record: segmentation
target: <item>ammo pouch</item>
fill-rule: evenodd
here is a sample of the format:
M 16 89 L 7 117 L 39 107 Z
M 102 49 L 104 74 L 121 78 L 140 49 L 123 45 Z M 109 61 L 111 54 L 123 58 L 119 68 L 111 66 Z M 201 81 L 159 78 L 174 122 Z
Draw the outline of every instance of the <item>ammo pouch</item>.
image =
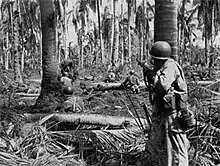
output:
M 194 126 L 195 126 L 195 121 L 193 113 L 187 108 L 187 95 L 186 93 L 182 93 L 175 92 L 173 93 L 168 93 L 168 94 L 164 96 L 163 101 L 164 99 L 164 106 L 165 114 L 168 116 L 172 115 L 173 113 L 178 112 L 178 119 L 180 127 L 184 130 L 191 128 Z
M 164 104 L 164 108 L 165 112 L 164 112 L 167 116 L 171 115 L 175 110 L 176 113 L 176 97 L 174 93 L 169 93 L 163 97 Z
M 188 129 L 193 127 L 194 125 L 195 127 L 195 121 L 193 113 L 188 109 L 187 104 L 187 100 L 188 98 L 186 93 L 177 93 L 175 94 L 176 98 L 176 108 L 179 113 L 180 113 L 179 118 L 179 123 L 181 128 L 184 129 Z

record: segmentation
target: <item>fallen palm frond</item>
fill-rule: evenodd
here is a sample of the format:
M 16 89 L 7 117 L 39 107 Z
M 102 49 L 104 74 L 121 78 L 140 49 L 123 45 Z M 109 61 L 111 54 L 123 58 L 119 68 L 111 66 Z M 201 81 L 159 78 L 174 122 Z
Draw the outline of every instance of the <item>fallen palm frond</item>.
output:
M 220 81 L 219 80 L 217 81 L 212 83 L 206 86 L 207 89 L 208 87 L 208 89 L 217 91 L 218 90 L 220 85 Z
M 113 157 L 126 157 L 130 156 L 129 158 L 128 160 L 132 160 L 136 159 L 131 156 L 138 156 L 145 151 L 145 144 L 146 138 L 143 132 L 138 128 L 132 128 L 117 130 L 86 130 L 64 131 L 47 131 L 45 127 L 39 126 L 34 126 L 29 134 L 24 138 L 20 144 L 17 153 L 16 151 L 17 156 L 6 153 L 4 157 L 0 158 L 2 163 L 8 163 L 12 162 L 16 166 L 15 163 L 19 163 L 20 159 L 23 163 L 26 162 L 30 165 L 34 162 L 38 162 L 45 166 L 47 162 L 55 163 L 59 163 L 63 162 L 64 158 L 68 158 L 69 155 L 78 163 L 88 156 L 84 155 L 89 150 L 94 152 L 90 155 L 96 158 L 102 158 L 102 161 L 106 161 Z M 7 159 L 7 154 L 9 156 Z
M 36 159 L 25 158 L 23 159 L 19 157 L 14 154 L 4 152 L 0 152 L 0 165 L 3 166 L 38 166 L 36 165 L 45 166 L 51 165 L 55 166 L 66 165 L 68 164 L 66 163 L 74 165 L 73 164 L 80 166 L 86 166 L 86 165 L 83 161 L 74 159 L 76 157 L 71 155 L 63 157 L 58 157 L 54 155 L 48 154 L 45 155 Z
M 196 165 L 200 166 L 205 165 L 216 166 L 214 165 L 220 164 L 220 150 L 219 146 L 220 130 L 220 122 L 219 118 L 220 114 L 219 109 L 220 99 L 220 95 L 218 87 L 220 81 L 218 81 L 206 86 L 199 86 L 197 85 L 193 87 L 190 87 L 194 89 L 189 94 L 191 99 L 190 101 L 191 105 L 195 108 L 193 112 L 194 112 L 196 120 L 197 120 L 196 124 L 198 124 L 193 128 L 187 131 L 190 142 L 190 149 L 189 151 L 190 165 L 194 166 Z
M 15 155 L 11 153 L 1 152 L 0 153 L 0 165 L 3 166 L 17 166 L 22 165 L 27 166 L 31 166 L 31 161 L 26 159 L 22 159 Z

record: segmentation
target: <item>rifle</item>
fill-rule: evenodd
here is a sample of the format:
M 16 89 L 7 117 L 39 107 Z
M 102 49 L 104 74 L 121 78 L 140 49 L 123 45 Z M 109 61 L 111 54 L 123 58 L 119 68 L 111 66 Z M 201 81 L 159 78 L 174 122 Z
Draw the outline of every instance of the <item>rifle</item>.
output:
M 152 81 L 154 74 L 155 76 L 155 71 L 148 66 L 145 65 L 144 62 L 142 62 L 137 59 L 135 60 L 139 63 L 137 64 L 140 65 L 143 69 L 143 73 L 144 81 L 146 86 L 149 90 L 149 99 L 151 104 L 153 105 L 152 92 L 152 86 L 151 86 L 153 81 Z
M 153 69 L 150 68 L 150 66 L 147 66 L 143 63 L 145 62 L 142 62 L 137 59 L 136 60 L 139 66 L 140 65 L 142 67 L 144 71 L 149 72 L 153 72 Z

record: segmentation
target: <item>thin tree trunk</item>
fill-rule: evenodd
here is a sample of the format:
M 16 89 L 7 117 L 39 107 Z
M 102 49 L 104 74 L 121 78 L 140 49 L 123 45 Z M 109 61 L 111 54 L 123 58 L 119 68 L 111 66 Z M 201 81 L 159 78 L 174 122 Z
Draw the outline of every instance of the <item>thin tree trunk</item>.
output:
M 124 0 L 123 0 L 121 4 L 121 14 L 122 26 L 122 30 L 121 45 L 121 65 L 124 65 Z
M 24 80 L 23 79 L 21 68 L 21 45 L 20 41 L 19 26 L 20 23 L 19 16 L 15 16 L 14 25 L 15 25 L 14 28 L 14 78 L 15 82 L 22 84 L 23 84 Z M 19 12 L 20 10 L 19 11 L 20 5 L 20 1 L 18 0 L 16 0 L 15 7 L 15 11 Z
M 209 56 L 210 58 L 209 53 L 209 44 L 210 40 L 209 42 L 208 30 L 209 32 L 208 27 L 210 26 L 207 25 L 208 13 L 207 14 L 208 10 L 206 10 L 205 13 L 205 26 L 204 24 L 205 28 L 205 52 L 206 64 L 207 68 L 209 64 L 209 59 L 210 61 Z
M 110 66 L 114 65 L 112 63 L 113 59 L 112 61 L 113 55 L 112 57 L 113 53 L 113 49 L 114 37 L 114 18 L 115 20 L 114 15 L 114 0 L 112 0 L 111 9 L 112 18 L 111 25 L 111 32 L 110 45 L 110 49 L 109 60 Z
M 131 0 L 129 0 L 128 5 L 128 58 L 127 56 L 128 60 L 129 66 L 131 66 L 131 31 L 130 27 L 131 21 L 131 6 L 132 8 L 131 4 Z
M 5 55 L 6 56 L 5 59 L 5 69 L 8 70 L 9 68 L 9 32 L 6 32 L 6 36 L 7 36 L 6 40 L 6 44 Z
M 209 56 L 209 67 L 208 65 L 209 69 L 209 74 L 211 74 L 211 70 L 210 69 L 212 68 L 214 60 L 214 53 L 213 55 L 214 47 L 215 33 L 215 24 L 214 26 L 215 22 L 215 7 L 213 4 L 212 8 L 211 19 L 211 40 L 210 38 L 211 42 L 211 47 L 210 45 L 211 50 L 211 54 Z
M 143 46 L 144 40 L 143 28 L 143 24 L 141 23 L 140 27 L 140 31 L 141 31 L 139 35 L 140 43 L 140 58 L 139 56 L 141 62 L 142 60 L 143 62 L 143 50 L 144 44 Z M 144 21 L 144 20 L 143 19 L 143 21 Z
M 64 48 L 64 55 L 65 53 L 64 58 L 67 59 L 68 57 L 68 44 L 66 43 L 67 41 L 67 19 L 66 15 L 67 3 L 69 2 L 65 2 L 65 3 L 63 6 L 62 0 L 59 0 L 59 4 L 61 5 L 59 5 L 61 9 L 61 12 L 63 16 L 63 26 L 62 24 L 63 31 L 63 35 L 62 33 Z
M 41 91 L 40 95 L 37 100 L 35 106 L 34 112 L 48 112 L 53 111 L 55 110 L 50 110 L 52 106 L 54 109 L 64 101 L 64 96 L 62 92 L 62 87 L 61 83 L 59 79 L 59 74 L 58 63 L 56 53 L 57 49 L 56 44 L 56 27 L 55 8 L 54 1 L 52 0 L 40 0 L 41 21 L 42 25 L 42 59 L 43 75 L 41 85 Z
M 119 44 L 119 20 L 118 16 L 116 12 L 116 3 L 119 1 L 117 0 L 112 1 L 114 2 L 113 7 L 114 15 L 113 13 L 114 20 L 113 18 L 114 22 L 114 37 L 113 42 L 114 40 L 113 45 L 112 60 L 112 62 L 113 66 L 117 66 L 118 60 Z
M 149 48 L 149 42 L 150 44 L 149 40 L 150 36 L 149 38 L 150 31 L 149 29 L 148 33 L 145 34 L 144 47 L 145 49 L 146 47 L 146 56 L 145 54 L 145 50 L 144 53 L 144 60 L 145 60 L 149 57 L 148 53 L 149 54 L 148 52 Z M 145 11 L 147 18 L 148 21 L 149 19 L 149 12 L 147 6 L 148 0 L 144 0 L 145 4 Z
M 80 45 L 80 61 L 79 59 L 80 63 L 80 67 L 83 68 L 84 64 L 84 57 L 83 46 L 83 42 L 82 41 L 83 39 L 82 40 L 81 38 Z M 82 37 L 83 38 L 83 35 Z
M 98 22 L 99 35 L 100 45 L 101 50 L 100 51 L 101 56 L 102 60 L 102 63 L 105 63 L 104 49 L 102 36 L 101 23 L 101 17 L 100 8 L 100 4 L 99 0 L 96 0 L 97 4 L 97 8 Z
M 185 56 L 185 48 L 186 50 L 185 45 L 185 27 L 184 29 L 185 23 L 185 19 L 184 21 L 185 17 L 185 8 L 186 0 L 183 0 L 182 3 L 181 13 L 182 17 L 181 20 L 182 18 L 181 23 L 181 30 L 180 34 L 181 32 L 180 36 L 181 34 L 180 39 L 180 46 L 182 58 L 186 57 Z
M 172 49 L 172 53 L 171 57 L 176 60 L 178 59 L 178 46 L 177 42 L 178 38 L 177 17 L 177 6 L 176 1 L 164 0 L 155 0 L 155 12 L 154 31 L 154 40 L 155 42 L 160 40 L 165 41 L 166 41 L 170 44 Z

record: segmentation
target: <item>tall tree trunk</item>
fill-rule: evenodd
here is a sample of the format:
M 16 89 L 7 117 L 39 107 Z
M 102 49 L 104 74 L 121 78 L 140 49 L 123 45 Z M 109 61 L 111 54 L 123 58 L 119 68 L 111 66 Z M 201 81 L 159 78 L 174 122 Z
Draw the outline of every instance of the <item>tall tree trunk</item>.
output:
M 123 0 L 121 4 L 121 13 L 122 27 L 122 34 L 121 37 L 122 35 L 121 40 L 121 65 L 124 65 L 124 0 Z
M 166 41 L 170 44 L 172 49 L 172 53 L 171 57 L 175 59 L 176 60 L 178 60 L 178 36 L 177 17 L 177 0 L 155 0 L 155 12 L 154 31 L 154 40 L 155 42 L 160 40 L 165 41 Z
M 130 28 L 131 24 L 130 26 L 131 22 L 131 11 L 132 5 L 131 4 L 131 0 L 128 0 L 128 55 L 127 59 L 128 57 L 128 62 L 131 67 L 131 30 Z
M 208 9 L 206 9 L 205 12 L 205 25 L 204 23 L 205 31 L 205 56 L 206 60 L 205 58 L 206 64 L 207 68 L 209 66 L 210 58 L 209 46 L 210 42 L 209 37 L 209 25 L 207 24 L 208 22 Z
M 52 0 L 40 0 L 41 21 L 42 25 L 42 59 L 43 75 L 41 85 L 41 92 L 36 102 L 35 107 L 37 111 L 45 112 L 54 111 L 54 109 L 64 100 L 64 96 L 62 92 L 62 87 L 61 82 L 60 82 L 58 77 L 59 75 L 59 71 L 57 58 L 56 53 L 57 49 L 56 48 L 56 25 L 55 8 L 54 1 Z M 52 111 L 51 107 L 54 108 Z
M 149 41 L 150 37 L 149 33 L 150 35 L 150 30 L 146 33 L 145 34 L 144 47 L 144 51 L 145 49 L 147 50 L 145 51 L 144 52 L 144 58 L 143 60 L 145 60 L 150 56 L 148 54 L 150 53 L 148 53 L 150 41 L 150 39 Z M 147 16 L 147 20 L 149 20 L 149 13 L 147 5 L 148 7 L 148 0 L 142 0 L 146 3 L 144 3 L 146 16 Z M 146 54 L 145 53 L 146 52 Z
M 211 14 L 211 38 L 210 36 L 211 43 L 210 50 L 211 54 L 209 56 L 209 67 L 208 65 L 209 69 L 209 74 L 211 74 L 211 69 L 213 65 L 214 61 L 214 53 L 213 55 L 214 48 L 215 32 L 215 5 L 212 5 Z
M 139 57 L 141 62 L 142 60 L 143 62 L 143 52 L 144 48 L 143 50 L 144 46 L 143 43 L 144 45 L 144 35 L 143 31 L 144 27 L 143 29 L 143 25 L 141 22 L 140 29 L 139 37 L 140 41 L 140 48 L 139 53 L 140 51 L 140 57 Z
M 102 35 L 101 24 L 101 17 L 100 8 L 100 4 L 99 0 L 96 0 L 97 5 L 97 9 L 98 23 L 99 36 L 100 44 L 100 49 L 101 47 L 100 51 L 102 62 L 103 63 L 105 63 L 104 48 Z
M 184 0 L 182 1 L 181 16 L 182 16 L 181 21 L 181 25 L 180 29 L 181 28 L 180 33 L 181 37 L 180 35 L 180 49 L 182 57 L 183 59 L 185 56 L 185 48 L 186 50 L 185 43 L 185 10 L 186 0 Z
M 63 41 L 62 45 L 63 43 L 64 55 L 64 59 L 67 59 L 68 57 L 68 51 L 67 36 L 67 18 L 66 16 L 67 12 L 66 14 L 67 6 L 68 2 L 64 2 L 64 5 L 62 1 L 63 0 L 59 0 L 59 4 L 61 12 L 61 15 L 63 15 L 63 19 L 61 25 L 62 23 L 61 27 L 62 25 L 62 34 L 63 32 L 62 37 Z
M 113 55 L 113 51 L 114 37 L 114 18 L 115 20 L 114 15 L 114 0 L 112 0 L 111 9 L 112 18 L 111 21 L 112 19 L 111 24 L 111 32 L 110 43 L 110 47 L 109 60 L 110 66 L 114 65 L 112 64 L 113 60 L 112 61 L 113 56 L 111 55 Z
M 80 46 L 79 53 L 79 58 L 80 56 L 79 60 L 79 64 L 80 68 L 83 68 L 84 64 L 84 58 L 83 45 L 83 35 L 82 34 L 79 36 L 77 37 L 80 37 L 79 42 L 79 48 Z
M 114 37 L 113 42 L 114 40 L 113 45 L 112 58 L 112 62 L 113 66 L 117 66 L 118 60 L 119 44 L 119 19 L 116 9 L 116 3 L 118 3 L 118 0 L 113 0 L 113 11 L 114 11 L 113 15 L 114 19 L 113 17 L 114 23 L 113 22 L 114 26 Z
M 19 10 L 20 6 L 20 1 L 18 0 L 16 0 L 15 7 L 15 14 L 14 19 L 15 17 L 14 24 L 14 78 L 15 82 L 22 84 L 23 84 L 24 81 L 23 78 L 21 70 L 21 49 L 20 36 L 19 32 L 20 28 L 20 23 L 19 14 L 20 8 Z
M 6 37 L 7 35 L 6 40 L 5 56 L 5 69 L 8 70 L 9 68 L 9 32 L 6 32 Z

